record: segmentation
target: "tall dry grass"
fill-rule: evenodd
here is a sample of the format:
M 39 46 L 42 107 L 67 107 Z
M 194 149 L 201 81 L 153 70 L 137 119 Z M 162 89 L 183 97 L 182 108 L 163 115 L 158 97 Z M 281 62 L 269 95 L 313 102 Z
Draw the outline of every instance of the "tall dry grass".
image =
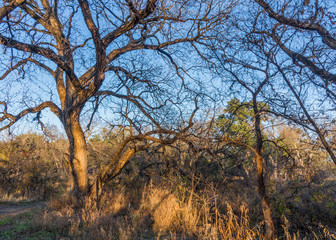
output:
M 60 236 L 65 236 L 76 239 L 190 239 L 264 239 L 261 230 L 260 232 L 261 224 L 251 228 L 248 213 L 248 209 L 243 205 L 238 214 L 235 213 L 228 202 L 225 207 L 226 213 L 220 213 L 218 202 L 215 197 L 208 197 L 200 196 L 194 192 L 188 192 L 185 188 L 184 196 L 179 195 L 172 186 L 160 184 L 161 185 L 149 184 L 143 186 L 138 201 L 134 202 L 133 193 L 127 188 L 123 187 L 110 192 L 103 195 L 101 201 L 101 209 L 97 209 L 94 201 L 86 199 L 83 209 L 77 211 L 73 209 L 72 201 L 68 198 L 56 199 L 51 200 L 49 210 L 46 211 L 43 218 L 36 220 L 37 224 L 45 230 L 49 231 L 58 232 Z
M 212 240 L 221 239 L 225 240 L 234 239 L 264 239 L 262 221 L 256 224 L 249 218 L 249 209 L 246 204 L 242 203 L 239 208 L 233 208 L 231 203 L 221 201 L 220 195 L 210 186 L 207 193 L 200 194 L 193 189 L 161 183 L 156 185 L 152 183 L 146 184 L 137 183 L 137 186 L 123 186 L 107 192 L 101 198 L 101 208 L 97 210 L 95 201 L 86 198 L 83 209 L 75 209 L 71 198 L 51 199 L 49 209 L 45 211 L 43 218 L 35 218 L 37 227 L 46 231 L 56 232 L 59 239 L 120 239 L 124 240 L 139 239 L 207 239 Z M 284 215 L 282 222 L 283 231 L 278 233 L 279 239 L 293 240 L 304 239 L 336 239 L 335 234 L 326 227 L 321 225 L 309 232 L 303 233 L 290 231 L 291 224 Z

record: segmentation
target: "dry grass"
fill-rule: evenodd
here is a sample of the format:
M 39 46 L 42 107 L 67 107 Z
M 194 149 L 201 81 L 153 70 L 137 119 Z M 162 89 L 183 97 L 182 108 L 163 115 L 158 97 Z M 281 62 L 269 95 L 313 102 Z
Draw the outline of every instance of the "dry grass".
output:
M 3 202 L 17 203 L 29 201 L 35 200 L 36 199 L 29 198 L 26 196 L 18 196 L 15 194 L 9 193 L 5 193 L 0 196 L 0 203 Z
M 10 143 L 2 142 L 1 154 L 4 159 L 0 165 L 0 201 L 9 202 L 18 202 L 41 199 L 52 197 L 49 208 L 42 216 L 33 216 L 31 231 L 39 229 L 45 233 L 51 233 L 52 239 L 211 239 L 264 239 L 262 217 L 259 199 L 251 186 L 254 181 L 252 175 L 245 179 L 237 172 L 218 172 L 219 167 L 203 157 L 196 160 L 195 166 L 186 167 L 182 164 L 167 171 L 163 165 L 153 165 L 146 161 L 155 161 L 144 155 L 139 155 L 126 167 L 120 177 L 110 182 L 100 200 L 100 209 L 96 209 L 96 202 L 86 199 L 83 209 L 76 209 L 74 200 L 69 197 L 60 195 L 67 192 L 67 178 L 68 174 L 64 157 L 65 145 L 63 140 L 47 143 L 40 137 L 34 135 L 20 137 Z M 309 188 L 294 188 L 296 181 L 271 182 L 267 187 L 271 200 L 276 231 L 279 239 L 336 239 L 333 227 L 336 218 L 335 203 L 334 178 L 325 181 L 321 178 L 322 185 L 311 183 Z M 112 147 L 98 142 L 94 147 L 100 151 L 90 153 L 90 169 L 96 170 L 101 162 L 107 161 L 101 152 L 113 151 Z M 311 181 L 302 175 L 301 183 Z M 169 158 L 174 159 L 174 154 L 169 152 Z M 147 164 L 151 167 L 142 169 Z M 251 185 L 246 184 L 249 180 Z
M 240 216 L 235 215 L 230 205 L 227 203 L 227 208 L 228 210 L 226 214 L 219 214 L 218 221 L 218 229 L 220 233 L 221 239 L 264 239 L 261 229 L 262 229 L 261 223 L 253 228 L 251 228 L 249 219 L 248 214 L 248 209 L 243 205 L 241 206 L 240 211 Z
M 162 239 L 263 239 L 259 226 L 252 228 L 249 227 L 250 222 L 247 215 L 248 211 L 246 207 L 241 207 L 239 216 L 235 215 L 230 205 L 226 204 L 226 213 L 219 213 L 217 202 L 213 197 L 201 197 L 193 192 L 191 193 L 186 191 L 183 196 L 179 196 L 172 188 L 166 185 L 159 185 L 147 184 L 143 189 L 141 195 L 136 203 L 131 198 L 133 193 L 124 187 L 103 195 L 101 201 L 101 210 L 96 209 L 95 203 L 89 199 L 86 199 L 84 208 L 75 212 L 73 208 L 72 202 L 70 198 L 55 199 L 51 200 L 49 210 L 45 212 L 43 219 L 37 219 L 37 224 L 45 230 L 58 232 L 60 236 L 65 236 L 76 239 Z
M 263 232 L 263 223 L 256 224 L 249 218 L 250 214 L 246 203 L 232 204 L 223 199 L 223 195 L 217 192 L 216 188 L 209 186 L 205 189 L 196 191 L 195 187 L 187 187 L 183 185 L 155 184 L 151 183 L 145 184 L 132 182 L 131 184 L 120 184 L 124 187 L 116 188 L 112 191 L 106 192 L 101 198 L 100 204 L 101 208 L 97 210 L 95 201 L 86 198 L 82 209 L 75 208 L 75 202 L 72 198 L 64 196 L 50 200 L 49 208 L 44 213 L 42 218 L 40 214 L 34 216 L 30 222 L 34 225 L 28 228 L 33 234 L 36 228 L 43 233 L 59 239 L 120 239 L 124 240 L 139 239 L 202 239 L 264 239 Z M 336 239 L 335 234 L 322 225 L 307 233 L 291 232 L 291 224 L 284 215 L 282 221 L 283 233 L 280 234 L 279 239 L 293 240 L 304 239 Z M 39 235 L 35 232 L 34 236 Z

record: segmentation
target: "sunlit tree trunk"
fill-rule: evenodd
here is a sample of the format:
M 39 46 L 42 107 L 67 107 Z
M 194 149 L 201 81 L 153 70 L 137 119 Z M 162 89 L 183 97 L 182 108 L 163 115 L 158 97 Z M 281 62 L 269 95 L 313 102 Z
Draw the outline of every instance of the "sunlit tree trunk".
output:
M 263 144 L 261 126 L 261 121 L 260 112 L 257 104 L 256 95 L 253 98 L 253 106 L 255 123 L 256 143 L 256 157 L 255 157 L 257 165 L 257 175 L 258 193 L 261 200 L 262 211 L 264 216 L 266 235 L 266 239 L 270 240 L 274 239 L 275 234 L 274 233 L 274 225 L 272 217 L 272 212 L 266 191 L 263 172 L 264 172 L 263 164 L 264 160 L 262 156 L 263 152 Z
M 70 163 L 72 171 L 73 183 L 73 191 L 75 196 L 79 199 L 87 194 L 88 188 L 88 182 L 87 159 L 87 147 L 83 130 L 79 122 L 79 118 L 75 115 L 70 117 L 67 121 L 65 126 L 67 135 L 69 140 Z

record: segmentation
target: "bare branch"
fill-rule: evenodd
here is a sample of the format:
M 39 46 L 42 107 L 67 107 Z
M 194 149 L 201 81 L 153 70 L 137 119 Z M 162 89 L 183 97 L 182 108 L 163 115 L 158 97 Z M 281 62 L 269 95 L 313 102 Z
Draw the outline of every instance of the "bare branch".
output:
M 286 47 L 276 35 L 275 30 L 276 29 L 273 29 L 272 34 L 269 34 L 272 38 L 287 55 L 292 58 L 294 62 L 301 62 L 307 67 L 315 74 L 323 79 L 324 79 L 333 83 L 336 83 L 336 75 L 329 72 L 316 66 L 313 62 L 303 55 L 299 53 L 293 51 Z
M 1 76 L 0 75 L 0 80 L 2 80 L 6 77 L 14 70 L 18 69 L 19 67 L 24 66 L 27 62 L 31 62 L 35 64 L 49 72 L 54 78 L 56 75 L 55 71 L 54 71 L 50 68 L 39 61 L 36 60 L 32 58 L 27 58 L 20 61 L 9 69 Z
M 0 44 L 1 44 L 7 47 L 14 48 L 21 51 L 34 53 L 42 56 L 50 60 L 51 60 L 66 72 L 70 79 L 72 83 L 75 87 L 79 93 L 82 89 L 77 77 L 72 69 L 65 60 L 60 57 L 52 50 L 48 48 L 46 48 L 40 47 L 36 45 L 32 45 L 20 42 L 13 39 L 8 38 L 4 36 L 0 35 Z
M 303 29 L 314 31 L 316 31 L 322 38 L 325 43 L 331 48 L 336 49 L 336 39 L 322 26 L 318 23 L 312 22 L 303 22 L 297 19 L 294 19 L 288 18 L 275 12 L 266 1 L 262 0 L 255 0 L 269 15 L 272 18 L 283 24 L 298 28 Z
M 46 102 L 44 102 L 39 105 L 35 107 L 29 108 L 22 111 L 19 114 L 15 115 L 9 114 L 7 111 L 7 104 L 4 102 L 0 102 L 0 105 L 3 105 L 4 107 L 4 112 L 2 112 L 2 117 L 0 117 L 0 123 L 6 120 L 8 120 L 11 122 L 10 123 L 0 128 L 0 132 L 1 131 L 10 127 L 15 123 L 21 119 L 21 118 L 30 113 L 37 113 L 41 111 L 46 108 L 48 108 L 59 118 L 61 118 L 62 113 L 58 106 L 52 102 L 48 101 Z
M 5 5 L 0 8 L 0 22 L 2 22 L 2 19 L 17 7 L 25 2 L 27 0 L 11 0 L 9 4 Z M 4 0 L 3 4 L 5 2 Z
M 137 11 L 137 14 L 132 15 L 130 20 L 125 23 L 124 24 L 108 34 L 103 38 L 103 42 L 106 48 L 111 42 L 112 42 L 120 36 L 128 31 L 132 29 L 136 26 L 140 19 L 143 19 L 152 14 L 156 7 L 156 4 L 157 0 L 149 0 L 145 8 L 139 11 Z M 130 0 L 127 0 L 128 3 L 132 12 L 135 10 L 130 6 L 133 6 Z
M 284 72 L 277 63 L 274 63 L 281 74 L 283 78 L 287 84 L 297 100 L 301 108 L 305 114 L 309 121 L 313 126 L 315 131 L 318 135 L 323 145 L 329 154 L 335 164 L 336 164 L 336 157 L 330 146 L 326 140 L 320 129 L 314 120 L 309 113 L 296 91 Z

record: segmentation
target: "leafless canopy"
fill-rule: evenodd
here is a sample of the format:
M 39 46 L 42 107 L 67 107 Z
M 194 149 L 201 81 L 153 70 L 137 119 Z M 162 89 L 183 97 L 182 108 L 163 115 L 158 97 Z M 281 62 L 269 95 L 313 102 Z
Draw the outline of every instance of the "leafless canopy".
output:
M 29 0 L 23 1 L 4 1 L 0 13 L 1 18 L 0 29 L 0 42 L 5 52 L 0 59 L 4 67 L 1 71 L 0 80 L 9 83 L 18 82 L 24 85 L 24 77 L 28 76 L 27 85 L 36 84 L 28 90 L 42 89 L 37 96 L 30 92 L 26 94 L 22 105 L 27 106 L 19 111 L 17 105 L 12 102 L 21 102 L 7 91 L 10 101 L 1 96 L 1 131 L 9 127 L 29 113 L 38 113 L 37 120 L 41 111 L 47 108 L 58 117 L 65 129 L 70 145 L 70 159 L 76 192 L 86 192 L 88 188 L 86 142 L 80 117 L 87 111 L 93 114 L 97 113 L 100 105 L 107 106 L 120 116 L 131 130 L 141 136 L 158 136 L 158 130 L 162 139 L 162 133 L 167 135 L 164 141 L 175 139 L 178 133 L 190 128 L 197 106 L 197 96 L 186 84 L 188 64 L 183 64 L 191 50 L 195 50 L 211 37 L 211 30 L 225 20 L 233 4 L 229 2 L 217 1 L 178 1 L 150 0 L 90 1 L 86 0 L 70 1 L 45 0 L 39 1 Z M 190 107 L 182 108 L 178 107 L 186 99 L 190 100 Z M 186 122 L 180 127 L 172 127 L 174 117 L 176 123 Z M 88 120 L 90 128 L 93 117 Z M 113 124 L 120 123 L 107 120 Z M 143 133 L 144 129 L 150 133 Z

